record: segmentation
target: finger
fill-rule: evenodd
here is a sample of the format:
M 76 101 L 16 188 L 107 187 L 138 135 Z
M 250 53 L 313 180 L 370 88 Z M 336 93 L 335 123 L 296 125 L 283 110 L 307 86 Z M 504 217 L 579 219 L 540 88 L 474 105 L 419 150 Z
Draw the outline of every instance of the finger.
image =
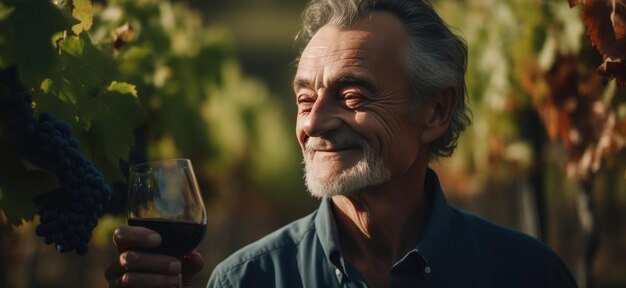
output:
M 181 272 L 181 262 L 176 258 L 159 254 L 146 253 L 133 250 L 129 250 L 119 255 L 119 265 L 127 271 L 143 272 L 150 273 L 177 275 Z
M 182 262 L 182 277 L 183 283 L 191 285 L 192 280 L 195 275 L 203 268 L 203 259 L 200 253 L 195 252 L 189 256 L 191 257 L 187 259 Z
M 114 287 L 134 287 L 138 288 L 151 287 L 178 287 L 180 283 L 179 275 L 166 275 L 146 273 L 134 272 L 130 272 L 125 274 L 121 277 L 116 279 L 112 285 Z
M 114 260 L 105 270 L 105 277 L 109 283 L 122 276 L 126 271 L 120 264 L 118 260 Z
M 122 252 L 133 248 L 137 249 L 158 247 L 161 243 L 161 236 L 156 232 L 147 228 L 139 226 L 123 226 L 116 229 L 113 234 L 113 241 L 117 247 L 120 252 Z

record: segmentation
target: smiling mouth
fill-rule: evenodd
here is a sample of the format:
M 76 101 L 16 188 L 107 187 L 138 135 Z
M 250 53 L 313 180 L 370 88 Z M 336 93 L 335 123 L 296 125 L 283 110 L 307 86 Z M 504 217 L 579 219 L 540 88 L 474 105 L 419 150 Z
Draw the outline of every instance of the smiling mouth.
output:
M 336 152 L 342 152 L 354 150 L 361 149 L 360 147 L 346 147 L 344 148 L 323 149 L 314 149 L 315 152 L 325 152 L 329 153 Z

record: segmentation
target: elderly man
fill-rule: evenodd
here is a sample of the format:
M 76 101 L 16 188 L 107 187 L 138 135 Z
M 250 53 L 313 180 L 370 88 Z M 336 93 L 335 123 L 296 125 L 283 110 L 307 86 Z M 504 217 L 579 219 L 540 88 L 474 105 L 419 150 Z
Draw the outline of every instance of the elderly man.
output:
M 435 173 L 427 167 L 429 162 L 452 153 L 459 135 L 469 123 L 466 109 L 464 77 L 467 53 L 464 42 L 450 31 L 426 1 L 314 0 L 305 11 L 303 35 L 308 42 L 300 58 L 293 85 L 298 109 L 296 134 L 304 156 L 306 185 L 311 194 L 322 199 L 319 209 L 235 253 L 216 267 L 208 283 L 209 287 L 575 287 L 576 283 L 558 256 L 546 246 L 535 239 L 450 207 L 446 202 Z M 111 285 L 131 286 L 176 284 L 180 271 L 188 281 L 201 265 L 199 254 L 184 263 L 165 256 L 145 254 L 135 250 L 159 244 L 159 235 L 141 227 L 122 227 L 115 232 L 114 240 L 122 253 L 106 272 Z

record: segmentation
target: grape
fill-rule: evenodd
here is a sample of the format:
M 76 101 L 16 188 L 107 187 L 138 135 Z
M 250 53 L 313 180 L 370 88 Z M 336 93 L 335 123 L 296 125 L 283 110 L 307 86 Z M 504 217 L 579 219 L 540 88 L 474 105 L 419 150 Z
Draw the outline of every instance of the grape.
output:
M 40 224 L 36 227 L 35 232 L 37 236 L 43 236 L 47 234 L 47 226 L 44 224 Z
M 79 141 L 73 138 L 72 137 L 69 141 L 69 146 L 76 149 L 79 147 Z
M 36 227 L 35 232 L 38 236 L 43 237 L 46 244 L 53 244 L 57 251 L 64 252 L 74 250 L 80 255 L 87 253 L 92 230 L 98 224 L 98 219 L 111 198 L 111 189 L 105 183 L 102 174 L 94 168 L 93 164 L 90 160 L 85 158 L 79 150 L 79 141 L 71 136 L 72 130 L 70 125 L 66 122 L 55 118 L 51 113 L 41 112 L 36 119 L 32 107 L 32 95 L 26 92 L 17 84 L 5 79 L 5 73 L 0 73 L 0 81 L 6 82 L 10 89 L 10 97 L 2 100 L 1 113 L 9 117 L 10 129 L 10 136 L 19 147 L 24 158 L 36 166 L 55 173 L 59 180 L 60 187 L 36 197 L 35 198 L 37 212 L 40 216 L 40 224 Z

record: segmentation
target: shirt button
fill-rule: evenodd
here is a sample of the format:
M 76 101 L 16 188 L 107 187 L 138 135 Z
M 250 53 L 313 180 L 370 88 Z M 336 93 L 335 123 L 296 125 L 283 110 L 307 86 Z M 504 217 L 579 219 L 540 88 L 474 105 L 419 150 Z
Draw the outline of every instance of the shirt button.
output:
M 343 274 L 342 273 L 340 269 L 336 268 L 335 271 L 336 276 L 339 277 Z
M 430 266 L 426 266 L 424 269 L 424 272 L 428 274 L 432 271 L 431 270 Z

